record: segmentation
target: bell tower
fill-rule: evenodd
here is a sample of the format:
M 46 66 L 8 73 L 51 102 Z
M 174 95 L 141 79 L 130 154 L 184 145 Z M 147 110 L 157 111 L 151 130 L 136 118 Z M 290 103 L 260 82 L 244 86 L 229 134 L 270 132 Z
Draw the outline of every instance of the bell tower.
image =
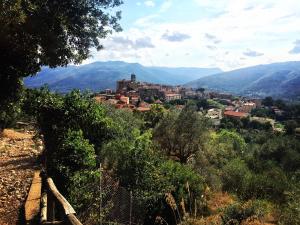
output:
M 136 76 L 133 72 L 131 75 L 131 82 L 135 83 L 136 81 Z

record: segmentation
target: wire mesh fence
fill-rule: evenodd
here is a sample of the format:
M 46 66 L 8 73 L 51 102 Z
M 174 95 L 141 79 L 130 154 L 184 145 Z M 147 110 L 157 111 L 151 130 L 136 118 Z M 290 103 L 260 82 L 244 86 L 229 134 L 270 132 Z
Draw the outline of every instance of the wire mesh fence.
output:
M 92 183 L 87 184 L 82 188 L 86 190 L 86 193 L 91 193 L 90 199 L 91 197 L 92 201 L 85 205 L 83 209 L 78 212 L 78 216 L 83 223 L 83 224 L 102 225 L 136 225 L 143 224 L 144 218 L 144 208 L 137 199 L 132 191 L 120 186 L 118 181 L 115 180 L 110 176 L 108 171 L 102 170 L 100 174 L 99 180 Z
M 118 224 L 130 225 L 137 224 L 143 224 L 143 218 L 142 214 L 141 209 L 136 203 L 137 202 L 133 196 L 132 192 L 129 191 L 122 187 L 119 187 L 111 192 L 109 197 L 112 204 L 110 205 L 112 206 L 108 213 L 106 220 L 108 221 L 102 221 L 103 225 L 107 222 L 114 222 Z
M 102 171 L 102 175 L 100 181 L 100 188 L 102 193 L 101 202 L 102 209 L 103 213 L 106 209 L 106 215 L 100 220 L 100 224 L 107 224 L 112 223 L 117 224 L 132 225 L 143 224 L 143 209 L 138 200 L 134 197 L 134 193 L 121 186 L 110 177 L 111 176 L 106 175 L 105 171 Z

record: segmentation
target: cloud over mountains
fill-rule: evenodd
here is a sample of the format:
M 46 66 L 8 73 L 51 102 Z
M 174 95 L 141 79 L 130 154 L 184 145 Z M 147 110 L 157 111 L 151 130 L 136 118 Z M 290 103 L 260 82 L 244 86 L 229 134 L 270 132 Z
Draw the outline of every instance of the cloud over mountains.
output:
M 246 56 L 253 57 L 257 57 L 265 55 L 263 54 L 265 53 L 261 53 L 250 49 L 247 49 L 243 54 Z
M 295 45 L 293 49 L 288 52 L 291 54 L 300 54 L 300 38 L 298 41 L 297 39 L 294 43 Z
M 167 32 L 162 35 L 162 39 L 172 42 L 181 42 L 191 38 L 191 36 L 187 34 L 181 33 L 176 31 L 176 32 L 171 33 L 167 31 Z

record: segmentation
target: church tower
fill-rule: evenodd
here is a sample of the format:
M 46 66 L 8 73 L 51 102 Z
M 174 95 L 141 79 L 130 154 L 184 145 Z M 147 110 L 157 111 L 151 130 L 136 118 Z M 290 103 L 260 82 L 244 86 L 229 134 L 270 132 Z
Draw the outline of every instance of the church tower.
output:
M 131 75 L 131 82 L 135 83 L 136 81 L 136 76 L 133 72 Z

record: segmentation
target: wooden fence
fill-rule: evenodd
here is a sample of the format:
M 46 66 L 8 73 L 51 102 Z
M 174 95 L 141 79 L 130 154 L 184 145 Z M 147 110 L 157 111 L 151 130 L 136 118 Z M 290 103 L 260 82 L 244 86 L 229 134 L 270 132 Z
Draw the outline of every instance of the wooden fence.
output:
M 31 225 L 35 224 L 48 225 L 56 224 L 71 225 L 82 225 L 82 223 L 77 219 L 75 210 L 73 208 L 70 204 L 61 194 L 57 189 L 52 179 L 46 177 L 42 179 L 39 172 L 36 172 L 34 176 L 30 190 L 25 205 L 25 216 L 26 224 Z

